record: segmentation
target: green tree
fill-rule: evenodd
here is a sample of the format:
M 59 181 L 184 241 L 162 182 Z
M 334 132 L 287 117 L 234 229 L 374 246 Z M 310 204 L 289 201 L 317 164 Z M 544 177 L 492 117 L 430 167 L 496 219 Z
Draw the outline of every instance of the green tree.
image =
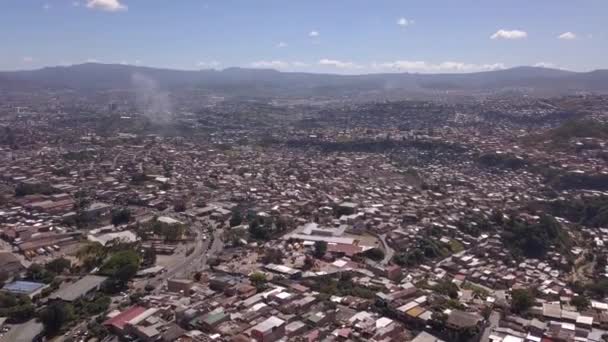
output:
M 60 274 L 64 272 L 64 270 L 69 269 L 71 266 L 71 262 L 67 259 L 60 257 L 49 262 L 44 266 L 47 270 L 56 274 Z
M 243 217 L 241 212 L 239 211 L 241 210 L 233 210 L 232 213 L 229 223 L 230 227 L 234 227 L 240 225 L 243 221 Z
M 450 281 L 442 281 L 433 287 L 434 290 L 439 293 L 445 295 L 449 296 L 452 300 L 458 298 L 458 293 L 459 289 L 457 285 L 454 283 Z
M 265 289 L 266 285 L 267 279 L 265 274 L 261 272 L 253 272 L 250 276 L 249 278 L 251 282 L 256 288 L 259 291 Z
M 116 226 L 129 223 L 132 215 L 130 210 L 127 208 L 118 208 L 120 209 L 116 209 L 112 210 L 111 217 L 111 223 Z
M 42 323 L 44 327 L 45 333 L 48 336 L 54 336 L 59 333 L 62 328 L 74 318 L 74 311 L 71 305 L 61 301 L 57 301 L 50 304 L 44 309 L 39 313 L 39 318 Z
M 578 311 L 583 311 L 589 307 L 590 306 L 590 302 L 588 298 L 584 296 L 580 295 L 573 297 L 570 302 L 570 304 L 576 307 Z
M 316 241 L 315 240 L 313 253 L 315 257 L 320 258 L 324 256 L 327 250 L 327 242 L 323 241 Z
M 523 313 L 533 306 L 535 302 L 535 298 L 534 294 L 531 290 L 527 289 L 516 289 L 512 291 L 511 297 L 511 309 L 516 313 Z
M 35 312 L 35 307 L 28 296 L 19 296 L 9 293 L 0 292 L 0 317 L 7 317 L 10 323 L 20 323 L 30 319 L 34 316 Z
M 42 282 L 47 284 L 51 283 L 54 279 L 56 275 L 55 273 L 48 270 L 40 264 L 34 264 L 31 264 L 26 273 L 26 279 L 36 282 Z
M 385 255 L 382 249 L 376 248 L 372 248 L 364 253 L 363 255 L 366 257 L 375 261 L 380 261 L 384 259 Z
M 110 277 L 109 282 L 109 287 L 115 289 L 124 287 L 128 282 L 131 279 L 136 275 L 140 262 L 140 258 L 137 252 L 130 249 L 128 250 L 123 250 L 112 254 L 106 263 L 104 263 L 100 270 L 100 273 Z

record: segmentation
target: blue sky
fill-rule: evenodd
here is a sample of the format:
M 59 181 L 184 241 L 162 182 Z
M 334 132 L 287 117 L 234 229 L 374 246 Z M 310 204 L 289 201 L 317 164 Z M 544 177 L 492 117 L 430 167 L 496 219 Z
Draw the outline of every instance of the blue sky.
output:
M 301 71 L 343 73 L 400 72 L 467 72 L 525 65 L 542 65 L 580 71 L 608 68 L 608 0 L 265 0 L 0 0 L 0 70 L 31 69 L 45 66 L 75 64 L 91 61 L 133 64 L 183 69 L 224 68 L 233 66 L 271 68 L 287 71 Z

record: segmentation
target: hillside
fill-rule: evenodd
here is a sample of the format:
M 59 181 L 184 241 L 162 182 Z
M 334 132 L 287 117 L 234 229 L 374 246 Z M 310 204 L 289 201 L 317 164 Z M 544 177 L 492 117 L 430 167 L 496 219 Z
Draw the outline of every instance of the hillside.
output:
M 569 94 L 582 91 L 608 93 L 608 71 L 602 70 L 584 73 L 579 73 L 553 69 L 529 67 L 521 67 L 503 70 L 465 74 L 418 74 L 402 73 L 388 74 L 342 75 L 281 72 L 275 70 L 232 68 L 219 71 L 215 70 L 186 71 L 123 65 L 88 63 L 65 67 L 49 67 L 37 70 L 25 71 L 0 72 L 0 89 L 19 91 L 34 88 L 88 90 L 129 89 L 135 87 L 133 79 L 135 75 L 141 75 L 152 80 L 162 88 L 168 89 L 185 88 L 198 88 L 212 92 L 231 94 L 246 94 L 252 96 L 284 97 L 291 96 L 343 96 L 390 92 L 399 94 L 420 93 L 433 93 L 451 91 L 468 93 L 477 92 L 485 92 L 516 91 L 541 95 L 554 95 Z

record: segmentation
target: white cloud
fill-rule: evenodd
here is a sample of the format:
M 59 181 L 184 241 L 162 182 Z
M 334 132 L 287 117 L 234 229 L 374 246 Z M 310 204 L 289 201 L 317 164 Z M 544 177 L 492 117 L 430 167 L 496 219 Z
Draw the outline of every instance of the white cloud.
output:
M 251 66 L 255 68 L 266 68 L 281 69 L 285 69 L 289 67 L 291 63 L 279 60 L 267 61 L 261 60 L 263 61 L 258 61 L 251 63 Z
M 73 1 L 72 4 L 73 7 L 78 7 L 80 6 L 80 2 L 78 1 Z
M 266 61 L 268 60 L 260 60 L 262 61 L 257 61 L 250 64 L 251 67 L 256 68 L 260 68 L 283 69 L 291 69 L 304 68 L 310 66 L 310 64 L 304 62 L 298 61 L 292 61 L 272 60 Z
M 293 66 L 299 68 L 306 67 L 310 65 L 308 64 L 303 62 L 297 61 L 291 63 L 292 65 Z
M 376 70 L 393 71 L 402 71 L 426 73 L 451 72 L 471 72 L 486 71 L 504 69 L 505 67 L 504 63 L 484 64 L 475 64 L 450 61 L 439 63 L 431 63 L 424 61 L 415 61 L 399 60 L 399 61 L 376 63 L 372 63 L 371 67 Z
M 519 30 L 508 30 L 500 29 L 489 38 L 494 39 L 506 39 L 511 40 L 522 39 L 527 38 L 528 35 L 527 32 Z
M 409 26 L 414 24 L 414 22 L 413 20 L 409 20 L 404 17 L 398 18 L 397 25 L 404 27 Z
M 539 62 L 535 64 L 532 66 L 537 67 L 554 69 L 560 69 L 565 70 L 565 69 L 559 66 L 554 63 L 548 62 Z
M 329 66 L 341 69 L 359 69 L 363 67 L 355 63 L 348 61 L 344 61 L 328 59 L 322 59 L 320 60 L 319 60 L 318 64 L 322 66 Z
M 47 10 L 51 9 L 51 5 L 47 3 L 43 5 L 43 9 L 46 10 Z
M 34 61 L 33 57 L 29 56 L 26 56 L 22 58 L 22 61 L 25 63 L 30 63 Z
M 280 42 L 275 46 L 278 48 L 284 48 L 288 46 L 288 44 L 284 42 Z
M 89 58 L 84 62 L 87 63 L 99 63 L 101 62 L 97 59 L 93 58 Z
M 127 10 L 127 6 L 121 3 L 122 0 L 87 0 L 87 7 L 91 9 L 96 9 L 104 11 L 113 12 Z
M 577 38 L 576 34 L 575 34 L 571 32 L 565 32 L 557 37 L 558 39 L 563 40 L 574 40 Z
M 213 60 L 214 61 L 207 61 L 209 62 L 201 61 L 197 62 L 196 66 L 203 68 L 210 69 L 214 69 L 220 66 L 221 63 L 217 61 Z
M 309 33 L 309 37 L 317 37 L 321 34 L 317 31 L 314 30 Z

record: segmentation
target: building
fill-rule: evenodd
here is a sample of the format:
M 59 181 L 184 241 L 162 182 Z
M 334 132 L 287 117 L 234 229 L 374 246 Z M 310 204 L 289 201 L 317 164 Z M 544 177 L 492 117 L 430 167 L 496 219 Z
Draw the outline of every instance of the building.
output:
M 167 291 L 172 292 L 179 293 L 188 294 L 191 289 L 193 285 L 193 281 L 188 279 L 171 279 L 167 280 Z
M 87 297 L 100 289 L 101 285 L 106 281 L 107 277 L 92 275 L 88 275 L 75 282 L 62 288 L 51 295 L 48 299 L 55 300 L 62 300 L 68 302 L 72 302 L 80 298 Z
M 127 323 L 134 318 L 135 318 L 146 311 L 145 307 L 138 306 L 134 306 L 121 312 L 110 313 L 108 316 L 109 318 L 102 324 L 105 326 L 111 331 L 115 334 L 121 336 L 124 334 L 124 330 Z
M 29 297 L 29 298 L 33 298 L 41 293 L 44 289 L 48 287 L 48 285 L 41 283 L 26 281 L 15 281 L 5 285 L 2 289 L 3 292 L 5 292 L 17 295 L 25 295 Z
M 271 342 L 279 340 L 285 336 L 285 321 L 275 316 L 271 316 L 271 317 L 253 327 L 251 330 L 251 335 L 256 341 L 261 342 Z
M 21 263 L 21 262 L 13 253 L 7 252 L 0 252 L 0 278 L 7 279 L 12 278 L 24 271 L 25 267 Z

